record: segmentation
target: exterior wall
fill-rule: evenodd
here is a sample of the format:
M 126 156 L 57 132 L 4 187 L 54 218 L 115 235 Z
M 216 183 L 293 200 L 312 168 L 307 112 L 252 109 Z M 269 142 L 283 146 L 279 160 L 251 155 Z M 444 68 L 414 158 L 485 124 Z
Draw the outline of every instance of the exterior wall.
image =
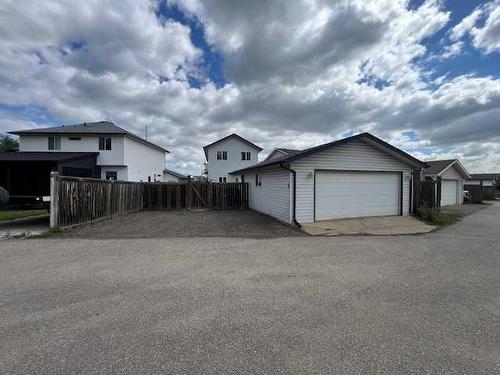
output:
M 281 168 L 272 168 L 274 169 L 263 170 L 257 172 L 262 183 L 260 187 L 255 185 L 255 173 L 247 174 L 244 175 L 244 181 L 249 184 L 249 207 L 254 210 L 270 215 L 286 223 L 291 223 L 291 188 L 290 190 L 292 176 L 290 172 Z
M 98 152 L 97 163 L 99 165 L 124 165 L 124 136 L 111 136 L 112 140 L 112 150 L 99 150 L 99 135 L 60 135 L 61 141 L 61 150 L 48 150 L 48 135 L 20 135 L 20 151 L 62 152 Z M 73 140 L 69 140 L 69 137 L 81 137 L 79 141 Z
M 466 182 L 465 180 L 465 185 L 477 185 L 477 186 L 481 185 L 481 181 L 479 180 L 467 180 Z
M 179 182 L 179 178 L 166 172 L 163 172 L 163 182 Z
M 230 172 L 248 167 L 257 163 L 259 150 L 234 137 L 231 137 L 212 146 L 207 149 L 208 161 L 208 180 L 219 182 L 219 177 L 226 177 L 228 182 L 234 182 L 236 178 L 240 178 L 240 176 L 229 175 Z M 227 160 L 217 160 L 217 151 L 227 151 Z M 251 152 L 251 160 L 241 160 L 241 152 Z
M 403 172 L 403 214 L 408 216 L 410 209 L 410 188 L 411 182 L 410 178 L 413 168 L 401 161 L 361 141 L 354 141 L 349 143 L 318 153 L 292 163 L 291 168 L 296 171 L 297 184 L 296 189 L 296 220 L 300 223 L 310 223 L 314 221 L 314 170 L 318 169 L 333 170 L 387 171 Z M 366 186 L 367 194 L 369 194 L 369 186 Z M 309 176 L 309 171 L 312 171 L 313 175 Z
M 124 147 L 125 165 L 127 165 L 127 177 L 128 181 L 148 181 L 148 177 L 150 177 L 151 181 L 161 181 L 163 178 L 163 172 L 165 165 L 165 152 L 146 146 L 139 142 L 129 138 L 124 138 Z
M 105 179 L 106 177 L 106 172 L 109 171 L 116 171 L 117 173 L 117 180 L 126 181 L 128 181 L 128 177 L 127 168 L 126 166 L 102 166 L 101 169 L 101 179 Z
M 462 180 L 463 178 L 453 165 L 452 167 L 448 168 L 442 175 L 441 173 L 441 178 L 444 179 Z

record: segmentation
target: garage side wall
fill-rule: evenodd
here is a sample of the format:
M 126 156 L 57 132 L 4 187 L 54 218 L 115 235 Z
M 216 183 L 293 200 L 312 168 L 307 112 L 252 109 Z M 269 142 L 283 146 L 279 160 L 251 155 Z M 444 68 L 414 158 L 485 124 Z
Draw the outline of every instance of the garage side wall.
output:
M 309 223 L 314 222 L 314 175 L 309 176 L 309 171 L 313 171 L 318 169 L 329 170 L 376 171 L 384 171 L 403 172 L 403 215 L 409 215 L 410 179 L 405 177 L 413 171 L 410 166 L 379 150 L 361 141 L 354 141 L 349 143 L 327 150 L 313 154 L 305 158 L 292 163 L 291 168 L 295 170 L 297 175 L 296 200 L 296 218 L 299 223 Z M 367 186 L 365 191 L 368 195 L 370 186 Z
M 258 171 L 260 186 L 256 186 L 256 173 L 244 174 L 244 179 L 249 185 L 249 207 L 253 210 L 267 214 L 287 223 L 291 223 L 290 204 L 290 172 L 281 168 L 276 168 L 264 171 Z

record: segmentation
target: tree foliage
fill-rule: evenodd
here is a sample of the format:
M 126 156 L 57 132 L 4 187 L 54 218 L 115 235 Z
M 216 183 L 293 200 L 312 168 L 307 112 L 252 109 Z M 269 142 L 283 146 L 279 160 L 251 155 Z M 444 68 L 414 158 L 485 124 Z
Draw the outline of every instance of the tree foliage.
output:
M 19 141 L 7 135 L 1 134 L 0 135 L 0 152 L 10 151 L 13 150 L 17 150 L 19 147 Z

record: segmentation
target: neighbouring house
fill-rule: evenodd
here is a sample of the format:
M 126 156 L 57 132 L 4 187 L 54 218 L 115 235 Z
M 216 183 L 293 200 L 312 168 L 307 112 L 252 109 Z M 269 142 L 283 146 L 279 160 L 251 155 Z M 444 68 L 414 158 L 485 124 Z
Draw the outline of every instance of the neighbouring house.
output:
M 456 159 L 449 160 L 441 160 L 425 161 L 430 166 L 423 171 L 423 177 L 426 179 L 441 180 L 441 198 L 440 205 L 441 207 L 445 206 L 461 204 L 463 203 L 463 193 L 465 180 L 469 178 L 470 176 L 464 166 Z
M 82 177 L 89 177 L 114 180 L 137 181 L 162 181 L 165 164 L 165 155 L 169 151 L 119 127 L 110 121 L 103 121 L 72 125 L 16 131 L 9 133 L 19 136 L 19 151 L 0 153 L 0 186 L 4 186 L 13 196 L 37 197 L 49 195 L 49 176 L 51 171 L 57 171 L 62 175 Z
M 303 150 L 275 149 L 263 162 L 230 173 L 240 177 L 250 185 L 249 204 L 250 208 L 269 215 L 287 223 L 305 224 L 325 220 L 374 216 L 409 215 L 412 205 L 412 178 L 419 178 L 421 169 L 428 167 L 426 163 L 368 133 L 364 133 Z
M 239 182 L 241 177 L 229 172 L 249 167 L 258 163 L 258 155 L 262 148 L 236 134 L 231 134 L 212 143 L 203 147 L 207 163 L 207 172 L 209 181 L 222 182 Z
M 180 182 L 185 181 L 189 178 L 187 176 L 175 171 L 167 169 L 163 169 L 163 182 Z
M 470 178 L 465 181 L 465 186 L 469 185 L 478 186 L 495 189 L 500 189 L 500 173 L 496 174 L 497 173 L 487 173 L 483 174 L 470 174 Z

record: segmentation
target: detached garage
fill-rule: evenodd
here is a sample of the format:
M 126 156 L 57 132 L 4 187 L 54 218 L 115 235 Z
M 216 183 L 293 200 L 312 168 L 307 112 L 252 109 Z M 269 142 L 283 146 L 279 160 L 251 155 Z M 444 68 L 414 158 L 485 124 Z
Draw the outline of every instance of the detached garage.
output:
M 278 157 L 274 151 L 273 156 L 251 167 L 232 172 L 243 176 L 244 181 L 250 184 L 250 208 L 268 214 L 288 223 L 306 224 L 317 221 L 360 217 L 406 215 L 410 213 L 411 201 L 411 187 L 414 174 L 419 176 L 420 170 L 428 166 L 423 162 L 368 133 L 358 135 L 300 151 L 294 150 Z
M 426 161 L 429 167 L 424 170 L 424 175 L 426 179 L 441 180 L 441 196 L 440 205 L 441 207 L 460 204 L 463 204 L 463 199 L 464 181 L 470 177 L 467 171 L 457 159 L 453 159 L 449 160 L 442 160 Z

